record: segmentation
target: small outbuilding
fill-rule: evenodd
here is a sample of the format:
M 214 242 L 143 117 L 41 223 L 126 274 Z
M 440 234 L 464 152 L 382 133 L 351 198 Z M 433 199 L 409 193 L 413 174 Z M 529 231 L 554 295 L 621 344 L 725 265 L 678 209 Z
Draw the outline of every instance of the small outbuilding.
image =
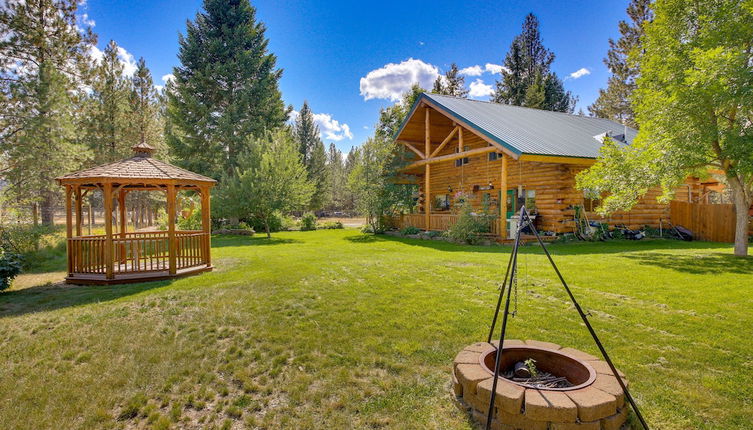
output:
M 210 213 L 210 190 L 216 184 L 215 180 L 152 158 L 154 148 L 144 143 L 133 146 L 134 157 L 76 172 L 57 178 L 58 183 L 65 187 L 68 272 L 65 282 L 75 284 L 115 284 L 172 278 L 211 270 L 210 241 L 211 232 Z M 127 231 L 126 196 L 130 191 L 153 191 L 164 193 L 166 199 L 167 231 Z M 195 191 L 201 198 L 202 229 L 198 230 L 176 230 L 177 194 L 181 191 Z M 101 192 L 104 208 L 104 234 L 82 234 L 82 200 L 88 193 Z

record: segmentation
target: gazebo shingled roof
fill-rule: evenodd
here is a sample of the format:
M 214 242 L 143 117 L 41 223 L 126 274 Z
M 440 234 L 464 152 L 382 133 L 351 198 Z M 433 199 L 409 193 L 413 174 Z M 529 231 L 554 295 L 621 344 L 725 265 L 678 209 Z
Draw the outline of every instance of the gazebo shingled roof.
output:
M 59 183 L 81 183 L 88 179 L 139 179 L 162 180 L 177 180 L 207 183 L 217 183 L 214 179 L 210 178 L 152 158 L 151 154 L 154 148 L 144 143 L 132 147 L 136 154 L 130 158 L 71 173 L 57 178 Z

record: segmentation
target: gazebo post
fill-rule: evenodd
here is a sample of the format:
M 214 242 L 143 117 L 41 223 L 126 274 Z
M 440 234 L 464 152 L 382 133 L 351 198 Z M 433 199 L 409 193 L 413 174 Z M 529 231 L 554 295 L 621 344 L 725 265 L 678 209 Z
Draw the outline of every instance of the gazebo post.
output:
M 82 234 L 82 192 L 80 186 L 76 185 L 75 188 L 75 211 L 76 217 L 75 215 L 76 225 L 76 236 L 80 237 Z
M 71 240 L 72 234 L 72 215 L 71 211 L 72 207 L 72 186 L 68 185 L 64 188 L 66 188 L 66 233 L 67 258 L 67 265 L 69 277 L 73 272 L 73 264 Z
M 104 254 L 106 267 L 105 266 L 106 274 L 106 279 L 113 279 L 113 268 L 114 260 L 113 256 L 112 223 L 113 201 L 112 190 L 112 183 L 108 181 L 109 182 L 104 183 L 104 188 L 103 192 L 104 196 L 104 210 L 105 232 L 105 250 Z
M 126 209 L 125 200 L 126 194 L 125 189 L 121 188 L 118 193 L 118 202 L 119 222 L 120 238 L 125 240 L 127 228 L 126 215 Z M 122 240 L 120 244 L 120 263 L 127 263 L 126 248 L 125 241 Z
M 169 273 L 172 275 L 176 274 L 176 245 L 175 228 L 176 206 L 176 189 L 174 184 L 167 184 L 167 205 L 168 227 L 168 240 L 169 262 Z
M 205 234 L 205 239 L 203 243 L 204 250 L 205 262 L 207 267 L 211 267 L 211 258 L 210 254 L 211 244 L 211 221 L 210 216 L 211 212 L 210 201 L 210 194 L 209 187 L 203 186 L 200 188 L 201 198 L 202 224 L 203 231 Z

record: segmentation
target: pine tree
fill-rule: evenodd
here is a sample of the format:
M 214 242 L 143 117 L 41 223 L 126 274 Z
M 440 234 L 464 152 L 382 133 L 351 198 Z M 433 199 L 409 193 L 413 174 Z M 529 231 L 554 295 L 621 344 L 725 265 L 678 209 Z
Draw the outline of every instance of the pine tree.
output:
M 53 178 L 80 167 L 89 157 L 86 147 L 77 142 L 75 130 L 76 105 L 84 87 L 82 78 L 86 73 L 88 62 L 88 47 L 97 40 L 89 27 L 82 29 L 77 25 L 76 13 L 79 2 L 74 0 L 36 0 L 23 2 L 9 1 L 0 6 L 0 118 L 0 146 L 3 176 L 10 184 L 2 191 L 5 197 L 32 208 L 32 217 L 36 220 L 36 207 L 41 207 L 41 219 L 44 224 L 53 224 L 54 205 L 60 201 L 61 190 Z
M 276 56 L 269 53 L 264 24 L 256 20 L 256 12 L 247 0 L 204 0 L 202 12 L 197 13 L 195 20 L 188 23 L 186 35 L 179 38 L 179 59 L 182 64 L 174 69 L 174 82 L 168 86 L 168 101 L 167 118 L 170 123 L 166 130 L 168 143 L 177 158 L 177 163 L 196 172 L 220 179 L 223 173 L 231 173 L 238 164 L 238 156 L 249 143 L 249 137 L 263 135 L 265 129 L 274 129 L 285 124 L 290 109 L 284 105 L 278 85 L 283 70 L 276 68 Z
M 129 99 L 131 95 L 131 81 L 123 74 L 124 68 L 118 57 L 119 46 L 112 39 L 105 48 L 101 61 L 95 65 L 92 82 L 92 91 L 89 101 L 89 112 L 86 119 L 87 142 L 94 153 L 94 163 L 99 164 L 115 161 L 128 156 L 132 145 L 128 138 L 130 131 L 129 116 L 130 112 Z
M 531 106 L 535 104 L 537 108 L 572 113 L 577 100 L 569 91 L 565 91 L 561 79 L 550 69 L 555 57 L 553 53 L 544 46 L 540 35 L 538 19 L 532 14 L 528 14 L 524 21 L 522 33 L 515 37 L 505 58 L 504 65 L 507 70 L 496 84 L 496 90 L 492 97 L 493 102 L 522 106 Z M 540 100 L 543 86 L 543 102 Z M 530 86 L 536 86 L 533 90 L 528 91 Z
M 327 158 L 325 149 L 320 137 L 320 131 L 314 120 L 314 116 L 307 102 L 305 100 L 293 126 L 293 135 L 297 143 L 302 160 L 308 172 L 308 179 L 315 185 L 315 191 L 310 203 L 309 209 L 314 210 L 319 210 L 326 204 L 328 193 L 327 189 L 328 185 L 326 164 Z
M 293 135 L 299 146 L 299 150 L 304 164 L 308 165 L 311 159 L 315 147 L 317 143 L 321 143 L 320 132 L 314 120 L 313 113 L 305 100 L 297 116 L 293 125 Z
M 137 68 L 131 80 L 131 93 L 129 99 L 130 134 L 129 145 L 134 145 L 144 142 L 156 149 L 155 156 L 164 159 L 167 155 L 167 148 L 164 142 L 164 121 L 160 107 L 160 100 L 153 83 L 153 79 L 144 59 L 140 58 L 137 64 Z
M 131 147 L 143 142 L 155 148 L 154 156 L 163 159 L 168 159 L 167 146 L 164 141 L 164 120 L 160 98 L 153 84 L 152 76 L 143 58 L 140 58 L 137 64 L 137 68 L 131 80 L 131 92 L 129 98 L 129 125 L 127 130 L 128 146 Z M 135 212 L 134 225 L 148 225 L 148 213 L 155 213 L 162 204 L 164 197 L 151 192 L 141 191 L 136 191 L 129 194 L 129 203 Z
M 465 78 L 461 75 L 460 75 L 458 67 L 456 63 L 452 63 L 450 69 L 446 72 L 444 76 L 438 76 L 434 83 L 432 93 L 467 98 L 468 91 L 465 87 Z
M 636 60 L 630 60 L 629 56 L 634 53 L 633 59 L 639 58 L 641 46 L 641 38 L 644 33 L 643 24 L 652 19 L 651 0 L 632 0 L 627 9 L 630 22 L 620 21 L 618 25 L 621 36 L 617 41 L 609 40 L 610 48 L 604 62 L 612 74 L 608 80 L 606 89 L 600 89 L 598 97 L 594 103 L 588 107 L 589 113 L 594 116 L 610 119 L 632 127 L 637 127 L 630 98 L 636 87 L 636 80 L 639 74 L 639 68 Z
M 328 203 L 328 208 L 332 210 L 339 210 L 344 208 L 345 186 L 344 169 L 342 153 L 334 143 L 330 143 L 329 149 L 327 155 L 327 175 L 329 183 L 328 192 L 329 192 Z

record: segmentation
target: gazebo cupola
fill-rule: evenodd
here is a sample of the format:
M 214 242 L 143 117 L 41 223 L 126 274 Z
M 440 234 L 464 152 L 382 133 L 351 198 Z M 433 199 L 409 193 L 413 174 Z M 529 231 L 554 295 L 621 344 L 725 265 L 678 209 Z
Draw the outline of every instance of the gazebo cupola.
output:
M 67 282 L 77 284 L 112 284 L 164 279 L 211 270 L 210 243 L 211 228 L 210 219 L 210 190 L 216 184 L 215 180 L 152 158 L 154 148 L 143 142 L 132 147 L 134 155 L 127 159 L 79 171 L 57 178 L 66 191 L 66 210 L 68 269 Z M 131 191 L 157 191 L 165 194 L 168 224 L 166 231 L 127 231 L 126 196 Z M 201 196 L 202 230 L 176 230 L 177 194 L 181 191 L 192 191 Z M 82 200 L 88 193 L 101 192 L 104 206 L 104 235 L 82 235 Z

